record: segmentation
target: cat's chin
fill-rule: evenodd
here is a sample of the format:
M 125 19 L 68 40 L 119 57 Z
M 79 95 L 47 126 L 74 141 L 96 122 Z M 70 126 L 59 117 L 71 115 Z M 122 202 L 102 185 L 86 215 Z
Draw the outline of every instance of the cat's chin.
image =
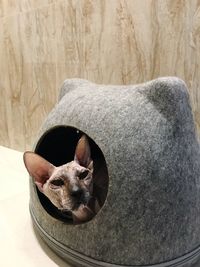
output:
M 87 205 L 83 204 L 81 204 L 78 209 L 74 210 L 72 213 L 74 223 L 80 223 L 89 221 L 95 214 L 93 212 Z
M 73 223 L 77 224 L 89 221 L 95 214 L 88 206 L 88 205 L 82 203 L 78 203 L 77 208 L 72 210 L 64 209 L 59 209 L 63 217 L 64 217 L 68 220 L 72 220 L 72 224 Z
M 74 205 L 71 209 L 59 209 L 61 212 L 66 214 L 67 213 L 71 213 L 71 214 L 75 211 L 79 210 L 79 209 L 84 207 L 88 204 L 87 203 L 83 203 L 79 202 L 75 204 Z

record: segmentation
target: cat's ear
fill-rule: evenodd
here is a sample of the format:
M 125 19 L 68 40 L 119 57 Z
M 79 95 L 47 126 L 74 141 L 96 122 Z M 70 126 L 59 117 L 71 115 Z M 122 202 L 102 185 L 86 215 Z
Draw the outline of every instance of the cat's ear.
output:
M 93 170 L 93 162 L 91 158 L 91 152 L 89 143 L 87 138 L 86 135 L 84 135 L 79 139 L 78 143 L 76 147 L 74 160 L 79 164 L 82 166 L 90 169 Z
M 43 192 L 43 186 L 50 177 L 55 167 L 50 163 L 46 160 L 33 152 L 26 151 L 28 152 L 25 152 L 23 157 L 24 161 L 24 163 L 31 177 L 32 176 L 33 178 L 35 183 L 40 191 Z

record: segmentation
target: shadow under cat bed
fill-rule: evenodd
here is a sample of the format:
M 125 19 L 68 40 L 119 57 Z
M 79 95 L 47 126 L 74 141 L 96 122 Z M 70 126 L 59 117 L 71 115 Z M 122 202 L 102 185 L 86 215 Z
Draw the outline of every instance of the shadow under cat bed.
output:
M 107 85 L 98 85 L 82 79 L 70 79 L 65 81 L 61 89 L 59 101 L 48 115 L 41 128 L 34 147 L 35 152 L 55 166 L 60 166 L 78 158 L 77 152 L 82 136 L 86 136 L 91 150 L 91 157 L 94 163 L 94 178 L 99 169 L 103 169 L 103 186 L 98 186 L 102 183 L 94 180 L 94 194 L 98 193 L 101 199 L 99 211 L 87 222 L 74 224 L 70 213 L 59 211 L 37 188 L 32 177 L 30 177 L 30 210 L 34 225 L 41 236 L 56 253 L 75 266 L 134 267 L 192 267 L 195 262 L 200 259 L 200 149 L 193 118 L 187 87 L 183 81 L 175 77 L 166 77 L 150 81 L 142 84 L 125 86 Z

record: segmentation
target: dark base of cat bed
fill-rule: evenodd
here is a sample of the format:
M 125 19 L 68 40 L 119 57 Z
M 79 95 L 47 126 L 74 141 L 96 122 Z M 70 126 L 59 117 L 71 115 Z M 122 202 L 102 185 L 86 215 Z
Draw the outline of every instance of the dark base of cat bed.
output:
M 39 225 L 36 218 L 33 213 L 33 212 L 30 206 L 30 212 L 34 226 L 37 231 L 42 238 L 53 251 L 66 261 L 74 266 L 79 267 L 192 267 L 200 258 L 200 247 L 185 255 L 168 262 L 161 263 L 152 265 L 144 265 L 146 266 L 141 265 L 137 266 L 133 265 L 129 266 L 125 265 L 120 265 L 109 263 L 99 261 L 91 258 L 75 251 L 63 245 L 47 234 L 43 228 Z

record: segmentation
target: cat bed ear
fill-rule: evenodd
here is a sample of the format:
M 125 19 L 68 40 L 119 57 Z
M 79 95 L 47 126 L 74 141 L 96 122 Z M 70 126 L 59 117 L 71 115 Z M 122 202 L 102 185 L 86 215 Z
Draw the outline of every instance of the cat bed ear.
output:
M 38 188 L 42 193 L 43 190 L 43 185 L 44 185 L 51 175 L 55 167 L 49 162 L 40 156 L 32 152 L 27 151 L 27 152 L 24 153 L 24 162 L 27 169 L 29 173 L 34 179 L 34 181 Z

